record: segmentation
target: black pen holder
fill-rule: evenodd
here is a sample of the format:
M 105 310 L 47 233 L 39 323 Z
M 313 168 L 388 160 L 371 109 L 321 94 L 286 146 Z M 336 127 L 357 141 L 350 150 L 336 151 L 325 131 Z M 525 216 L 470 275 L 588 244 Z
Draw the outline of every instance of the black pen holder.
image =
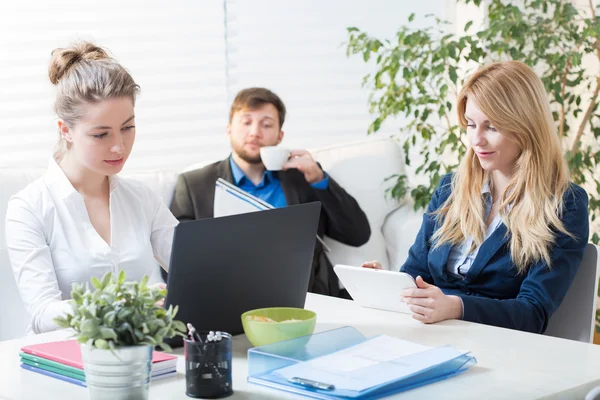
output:
M 231 336 L 225 333 L 220 341 L 207 341 L 208 332 L 200 332 L 199 335 L 203 342 L 194 341 L 184 338 L 184 348 L 186 371 L 186 394 L 191 397 L 198 398 L 220 398 L 229 396 L 233 393 L 232 384 L 232 343 Z

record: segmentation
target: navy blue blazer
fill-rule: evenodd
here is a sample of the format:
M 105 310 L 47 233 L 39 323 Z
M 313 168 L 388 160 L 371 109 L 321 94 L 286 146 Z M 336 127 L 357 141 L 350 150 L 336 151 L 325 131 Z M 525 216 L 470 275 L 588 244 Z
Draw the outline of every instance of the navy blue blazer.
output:
M 551 251 L 552 269 L 545 262 L 539 261 L 530 266 L 526 273 L 518 274 L 515 265 L 511 260 L 506 225 L 501 224 L 482 245 L 469 271 L 463 279 L 448 272 L 447 264 L 452 245 L 446 244 L 434 249 L 431 243 L 432 233 L 441 225 L 431 213 L 441 206 L 451 193 L 451 174 L 442 178 L 424 215 L 422 225 L 414 243 L 410 249 L 408 257 L 401 270 L 415 277 L 419 275 L 427 282 L 438 287 L 447 295 L 458 295 L 462 299 L 464 307 L 463 320 L 538 333 L 544 333 L 550 317 L 560 304 L 573 280 L 581 262 L 589 238 L 588 197 L 584 189 L 572 183 L 565 194 L 562 221 L 567 231 L 575 235 L 574 239 L 562 233 L 557 234 L 554 246 Z

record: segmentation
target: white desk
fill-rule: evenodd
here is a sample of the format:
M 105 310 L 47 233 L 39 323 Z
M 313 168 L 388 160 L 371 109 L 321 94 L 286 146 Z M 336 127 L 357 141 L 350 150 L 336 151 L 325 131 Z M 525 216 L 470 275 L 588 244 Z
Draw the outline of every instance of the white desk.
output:
M 470 350 L 479 362 L 463 374 L 446 380 L 398 394 L 393 398 L 406 399 L 535 399 L 539 398 L 566 399 L 582 399 L 591 388 L 600 384 L 600 346 L 459 321 L 448 321 L 432 325 L 425 325 L 412 319 L 409 315 L 361 308 L 350 301 L 309 294 L 305 307 L 317 312 L 317 331 L 327 330 L 351 324 L 367 336 L 385 334 L 431 346 L 450 344 L 458 348 Z M 19 365 L 19 350 L 23 345 L 64 339 L 68 336 L 65 330 L 0 343 L 0 399 L 87 399 L 87 389 L 65 382 L 24 370 Z M 244 335 L 233 338 L 233 382 L 234 394 L 230 399 L 266 399 L 299 398 L 283 392 L 247 383 L 247 351 L 250 345 Z M 150 389 L 150 399 L 189 399 L 185 394 L 185 371 L 183 358 L 179 357 L 177 377 L 152 383 Z M 183 349 L 177 349 L 176 354 L 181 355 Z

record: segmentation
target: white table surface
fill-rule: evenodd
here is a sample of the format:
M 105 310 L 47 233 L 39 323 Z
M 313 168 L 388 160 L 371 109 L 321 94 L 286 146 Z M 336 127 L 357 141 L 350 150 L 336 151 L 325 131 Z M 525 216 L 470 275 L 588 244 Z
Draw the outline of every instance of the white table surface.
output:
M 452 345 L 460 349 L 470 350 L 479 362 L 467 371 L 455 377 L 395 395 L 399 399 L 582 399 L 591 388 L 600 384 L 600 346 L 460 321 L 447 321 L 431 325 L 425 325 L 404 314 L 361 308 L 351 301 L 309 294 L 305 306 L 317 313 L 317 332 L 349 325 L 353 326 L 366 336 L 384 334 L 430 346 Z M 65 339 L 69 335 L 65 330 L 0 342 L 0 399 L 88 399 L 86 388 L 24 370 L 20 366 L 18 351 L 24 345 Z M 266 399 L 299 398 L 288 393 L 247 383 L 247 350 L 252 346 L 241 334 L 233 339 L 233 382 L 234 394 L 230 399 Z M 185 393 L 185 368 L 181 348 L 174 352 L 179 355 L 176 377 L 151 383 L 149 399 L 189 399 Z

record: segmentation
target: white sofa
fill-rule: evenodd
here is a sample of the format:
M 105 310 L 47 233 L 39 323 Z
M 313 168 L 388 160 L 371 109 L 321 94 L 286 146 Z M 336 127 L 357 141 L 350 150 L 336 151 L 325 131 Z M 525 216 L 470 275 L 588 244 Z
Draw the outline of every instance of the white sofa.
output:
M 358 266 L 364 260 L 379 259 L 386 269 L 398 269 L 405 258 L 409 248 L 419 228 L 422 212 L 415 213 L 409 201 L 399 203 L 386 197 L 385 190 L 391 185 L 391 181 L 385 182 L 385 178 L 404 171 L 402 151 L 395 140 L 388 138 L 374 138 L 362 141 L 313 150 L 312 154 L 328 173 L 342 185 L 349 193 L 355 197 L 369 218 L 372 234 L 368 243 L 358 248 L 346 246 L 330 239 L 325 239 L 332 252 L 328 255 L 334 264 L 339 263 Z M 7 255 L 4 224 L 7 203 L 11 196 L 44 173 L 44 168 L 25 170 L 14 170 L 0 169 L 0 292 L 4 301 L 4 311 L 0 312 L 0 341 L 23 336 L 28 318 L 19 296 Z M 155 191 L 168 205 L 171 201 L 174 186 L 179 171 L 164 171 L 134 171 L 122 174 L 124 176 L 142 181 Z

